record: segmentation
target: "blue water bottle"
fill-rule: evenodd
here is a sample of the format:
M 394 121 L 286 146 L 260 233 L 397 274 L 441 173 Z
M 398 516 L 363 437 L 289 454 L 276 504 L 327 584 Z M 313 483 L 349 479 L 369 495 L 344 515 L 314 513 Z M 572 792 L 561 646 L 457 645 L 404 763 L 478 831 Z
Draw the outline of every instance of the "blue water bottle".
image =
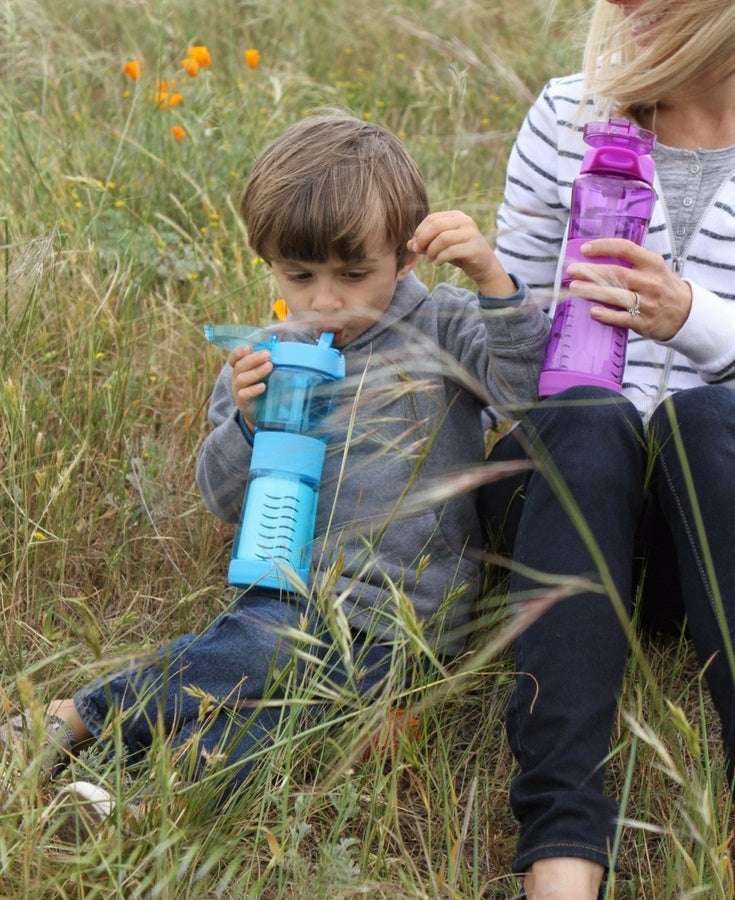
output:
M 308 586 L 320 479 L 329 436 L 327 420 L 334 404 L 337 383 L 345 376 L 344 356 L 331 346 L 333 335 L 324 333 L 316 344 L 282 341 L 274 334 L 254 344 L 254 349 L 270 349 L 273 369 L 266 382 L 266 391 L 256 399 L 256 425 L 249 475 L 239 524 L 236 534 L 228 572 L 228 583 L 243 588 L 254 584 L 285 590 L 298 590 Z

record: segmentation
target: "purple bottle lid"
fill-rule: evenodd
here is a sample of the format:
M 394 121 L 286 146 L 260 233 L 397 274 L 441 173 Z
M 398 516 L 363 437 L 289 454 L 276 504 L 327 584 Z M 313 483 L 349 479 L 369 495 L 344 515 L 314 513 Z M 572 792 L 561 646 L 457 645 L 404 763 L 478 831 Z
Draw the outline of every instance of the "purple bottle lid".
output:
M 653 151 L 657 139 L 655 133 L 637 126 L 627 119 L 623 118 L 611 118 L 605 122 L 601 121 L 586 123 L 584 130 L 584 141 L 592 147 L 611 146 L 620 146 L 625 147 L 640 155 L 648 155 Z
M 591 147 L 584 156 L 579 174 L 595 173 L 639 179 L 652 186 L 656 167 L 650 154 L 656 142 L 656 136 L 653 132 L 636 126 L 626 118 L 612 118 L 605 122 L 592 122 L 585 124 L 584 139 Z

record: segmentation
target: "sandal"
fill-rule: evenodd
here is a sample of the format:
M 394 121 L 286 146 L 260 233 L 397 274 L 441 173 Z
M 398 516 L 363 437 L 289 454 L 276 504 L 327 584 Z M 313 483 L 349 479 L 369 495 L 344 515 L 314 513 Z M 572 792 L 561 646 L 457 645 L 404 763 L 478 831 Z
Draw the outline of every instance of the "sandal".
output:
M 43 716 L 44 735 L 37 746 L 34 741 L 35 726 L 30 709 L 25 709 L 21 713 L 11 716 L 6 723 L 0 725 L 0 747 L 4 744 L 7 748 L 12 748 L 28 763 L 35 757 L 40 757 L 40 774 L 43 780 L 48 780 L 60 769 L 64 768 L 68 762 L 73 750 L 80 742 L 62 718 L 47 714 Z

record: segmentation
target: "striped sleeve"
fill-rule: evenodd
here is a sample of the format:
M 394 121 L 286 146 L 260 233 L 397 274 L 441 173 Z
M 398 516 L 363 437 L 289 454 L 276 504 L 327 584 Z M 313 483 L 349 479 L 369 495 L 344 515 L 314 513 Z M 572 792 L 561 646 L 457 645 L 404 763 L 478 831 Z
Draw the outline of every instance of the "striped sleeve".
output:
M 498 215 L 497 256 L 508 272 L 518 272 L 536 297 L 552 290 L 567 221 L 572 181 L 579 168 L 583 154 L 581 138 L 583 125 L 574 124 L 578 117 L 579 101 L 574 95 L 580 88 L 564 93 L 565 82 L 572 88 L 581 78 L 576 76 L 557 82 L 553 94 L 549 84 L 526 116 L 509 157 L 505 196 Z

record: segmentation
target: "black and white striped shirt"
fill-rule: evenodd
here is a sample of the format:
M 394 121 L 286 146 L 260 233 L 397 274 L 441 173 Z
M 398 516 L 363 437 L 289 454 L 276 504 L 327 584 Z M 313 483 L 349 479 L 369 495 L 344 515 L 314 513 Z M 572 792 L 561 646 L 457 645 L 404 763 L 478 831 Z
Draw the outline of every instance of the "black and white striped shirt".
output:
M 657 198 L 645 247 L 661 255 L 670 267 L 690 283 L 694 297 L 689 317 L 675 337 L 666 342 L 655 342 L 630 332 L 623 390 L 647 420 L 654 408 L 668 393 L 706 383 L 724 383 L 735 389 L 735 280 L 735 151 L 716 188 L 710 188 L 698 221 L 690 225 L 691 232 L 676 251 L 675 232 L 659 178 L 656 183 Z M 505 197 L 498 216 L 497 254 L 504 267 L 525 282 L 533 299 L 550 306 L 569 213 L 572 184 L 588 146 L 582 141 L 585 122 L 608 117 L 596 111 L 591 101 L 581 108 L 583 80 L 579 74 L 550 81 L 526 116 L 509 159 Z M 682 174 L 681 184 L 687 183 L 686 169 Z M 673 204 L 667 187 L 668 207 Z

